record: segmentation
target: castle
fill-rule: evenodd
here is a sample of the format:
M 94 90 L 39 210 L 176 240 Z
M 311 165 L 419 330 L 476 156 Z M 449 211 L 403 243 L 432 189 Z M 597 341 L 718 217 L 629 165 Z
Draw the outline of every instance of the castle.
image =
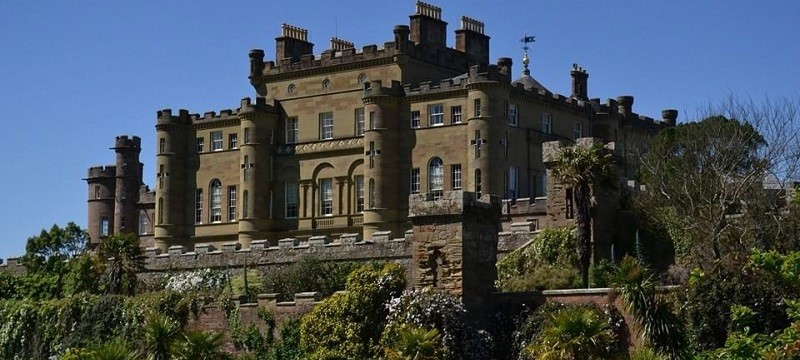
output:
M 584 137 L 612 144 L 621 161 L 621 178 L 629 178 L 636 166 L 631 158 L 657 130 L 676 123 L 677 110 L 664 110 L 660 122 L 634 113 L 632 95 L 602 101 L 588 96 L 588 72 L 574 64 L 571 72 L 572 92 L 569 96 L 554 94 L 532 77 L 527 54 L 522 58 L 523 71 L 514 72 L 511 58 L 499 58 L 495 64 L 489 62 L 489 39 L 480 20 L 462 16 L 454 48 L 448 47 L 441 8 L 418 1 L 408 25 L 394 25 L 392 41 L 356 49 L 352 42 L 331 37 L 329 48 L 315 55 L 306 30 L 285 24 L 276 40 L 275 61 L 266 61 L 263 49 L 250 50 L 249 80 L 255 90 L 255 101 L 245 97 L 238 109 L 200 114 L 166 109 L 157 112 L 156 183 L 153 190 L 143 184 L 139 152 L 142 144 L 138 137 L 116 137 L 116 164 L 88 169 L 88 229 L 92 242 L 121 231 L 137 231 L 143 245 L 165 255 L 173 249 L 245 249 L 277 246 L 291 239 L 293 245 L 352 238 L 355 244 L 363 239 L 400 238 L 411 228 L 409 196 L 437 200 L 448 192 L 460 190 L 502 198 L 503 229 L 522 223 L 530 229 L 567 224 L 572 218 L 570 190 L 558 186 L 547 174 L 544 143 L 571 144 Z

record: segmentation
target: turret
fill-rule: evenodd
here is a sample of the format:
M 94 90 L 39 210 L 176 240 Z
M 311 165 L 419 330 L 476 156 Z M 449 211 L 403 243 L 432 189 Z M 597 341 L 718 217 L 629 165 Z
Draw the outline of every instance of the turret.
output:
M 98 166 L 89 168 L 87 177 L 83 180 L 87 181 L 88 189 L 87 200 L 88 216 L 87 221 L 90 240 L 89 244 L 90 248 L 94 248 L 100 241 L 104 237 L 112 234 L 114 221 L 115 205 L 116 166 Z
M 446 31 L 447 23 L 441 19 L 442 8 L 419 1 L 417 1 L 415 14 L 410 16 L 410 38 L 412 42 L 433 49 L 446 48 Z
M 490 38 L 484 34 L 484 23 L 475 19 L 464 16 L 461 17 L 461 28 L 456 31 L 456 50 L 466 53 L 468 55 L 470 62 L 478 64 L 488 64 L 489 60 L 489 42 Z
M 371 238 L 374 231 L 392 231 L 397 235 L 403 229 L 405 214 L 400 212 L 407 208 L 406 199 L 399 196 L 402 192 L 387 186 L 389 179 L 397 179 L 408 178 L 409 171 L 407 167 L 399 165 L 408 163 L 407 154 L 402 148 L 399 134 L 402 129 L 407 129 L 408 123 L 400 121 L 400 117 L 395 115 L 401 113 L 403 104 L 402 99 L 402 89 L 399 82 L 393 81 L 390 87 L 383 87 L 380 80 L 370 81 L 370 86 L 365 92 L 363 100 L 370 125 L 366 130 L 364 136 L 364 167 L 365 193 L 367 197 L 367 205 L 364 212 L 363 233 L 364 238 Z
M 154 225 L 154 232 L 155 246 L 166 252 L 169 246 L 185 241 L 188 237 L 186 231 L 187 225 L 191 224 L 190 214 L 187 214 L 187 204 L 193 194 L 187 186 L 187 163 L 190 155 L 194 155 L 193 148 L 195 137 L 188 111 L 181 109 L 178 116 L 173 116 L 171 109 L 166 109 L 157 112 L 157 125 L 156 172 L 157 182 L 155 187 L 156 195 L 156 215 Z
M 507 162 L 503 154 L 502 148 L 505 135 L 508 130 L 508 122 L 505 117 L 504 103 L 500 101 L 490 101 L 490 99 L 501 99 L 507 96 L 504 88 L 495 85 L 499 76 L 492 76 L 491 71 L 482 74 L 482 66 L 473 66 L 470 70 L 470 82 L 467 97 L 467 110 L 469 118 L 467 126 L 467 161 L 468 169 L 466 190 L 474 192 L 479 195 L 488 194 L 499 196 L 504 196 L 504 185 L 503 178 L 507 168 Z M 487 70 L 492 70 L 493 65 Z
M 584 69 L 577 64 L 573 64 L 572 72 L 570 72 L 572 79 L 572 92 L 571 97 L 581 100 L 588 100 L 588 78 L 589 76 L 585 69 Z
M 135 232 L 138 215 L 136 206 L 138 199 L 139 189 L 142 183 L 141 165 L 139 161 L 139 155 L 141 151 L 141 139 L 136 136 L 131 137 L 125 136 L 116 136 L 115 145 L 112 149 L 116 152 L 116 165 L 115 198 L 114 233 L 127 232 Z
M 409 26 L 405 25 L 396 25 L 393 30 L 394 36 L 394 41 L 395 49 L 401 52 L 405 53 L 409 52 L 410 44 L 409 38 L 410 30 Z
M 624 117 L 629 117 L 632 113 L 632 108 L 634 101 L 634 96 L 619 96 L 617 98 L 618 106 L 618 110 L 620 114 Z
M 678 114 L 678 110 L 670 109 L 664 109 L 666 110 L 662 110 L 662 121 L 668 125 L 672 126 L 676 125 Z

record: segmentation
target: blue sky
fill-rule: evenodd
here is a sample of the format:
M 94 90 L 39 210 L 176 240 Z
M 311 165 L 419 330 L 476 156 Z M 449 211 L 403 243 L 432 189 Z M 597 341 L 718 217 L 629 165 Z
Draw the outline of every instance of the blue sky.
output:
M 335 34 L 360 46 L 391 41 L 393 24 L 407 24 L 415 1 L 290 1 L 286 2 L 256 1 L 37 1 L 7 0 L 0 2 L 0 112 L 6 136 L 0 143 L 0 161 L 7 189 L 0 215 L 0 259 L 23 254 L 26 239 L 45 228 L 73 220 L 85 227 L 87 186 L 82 180 L 89 166 L 113 163 L 112 143 L 115 135 L 130 134 L 142 136 L 146 183 L 153 184 L 155 112 L 165 108 L 185 108 L 198 113 L 237 107 L 241 98 L 255 95 L 247 80 L 249 49 L 264 48 L 268 59 L 274 58 L 274 41 L 283 22 L 307 28 L 317 54 L 327 48 L 328 39 Z M 511 1 L 431 1 L 443 9 L 443 19 L 448 22 L 448 42 L 452 47 L 461 14 L 482 20 L 491 39 L 491 59 L 513 57 L 515 74 L 521 72 L 521 38 L 526 32 L 537 37 L 531 53 L 531 74 L 554 92 L 570 94 L 570 64 L 577 62 L 589 71 L 589 97 L 607 98 L 630 94 L 635 96 L 634 112 L 658 118 L 663 108 L 680 109 L 682 121 L 705 105 L 733 93 L 741 96 L 800 97 L 800 26 L 795 18 L 800 12 L 799 1 Z

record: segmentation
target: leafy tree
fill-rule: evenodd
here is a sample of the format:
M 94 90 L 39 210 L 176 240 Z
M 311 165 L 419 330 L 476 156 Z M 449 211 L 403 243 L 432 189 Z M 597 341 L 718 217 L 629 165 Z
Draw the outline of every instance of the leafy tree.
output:
M 553 289 L 570 288 L 578 286 L 579 276 L 577 269 L 577 258 L 575 250 L 577 245 L 576 229 L 562 228 L 564 229 L 546 229 L 535 236 L 529 246 L 513 251 L 497 263 L 497 288 L 503 291 L 527 291 L 539 289 Z
M 553 174 L 565 185 L 572 188 L 576 210 L 577 234 L 578 242 L 577 250 L 583 287 L 589 288 L 589 269 L 592 252 L 591 246 L 592 198 L 593 192 L 597 186 L 609 183 L 616 172 L 613 155 L 600 145 L 595 144 L 591 146 L 575 146 L 562 148 L 553 167 Z
M 103 239 L 97 248 L 97 252 L 101 259 L 106 260 L 106 274 L 105 281 L 106 291 L 111 294 L 125 294 L 130 295 L 134 294 L 137 281 L 137 273 L 144 269 L 144 254 L 135 235 L 131 233 L 123 233 L 110 236 Z
M 69 265 L 69 260 L 84 252 L 88 239 L 88 233 L 72 222 L 63 228 L 53 225 L 49 231 L 42 230 L 40 234 L 29 238 L 26 244 L 26 254 L 19 260 L 27 268 L 27 273 L 22 280 L 23 285 L 21 289 L 24 296 L 39 299 L 61 298 L 64 286 L 64 278 L 70 270 Z
M 398 295 L 405 287 L 405 270 L 397 264 L 388 263 L 383 265 L 366 265 L 352 272 L 348 277 L 345 292 L 335 294 L 316 306 L 302 318 L 300 329 L 300 341 L 302 349 L 313 359 L 349 359 L 354 358 L 367 359 L 376 357 L 380 352 L 379 342 L 388 311 L 386 305 L 391 298 Z
M 639 211 L 666 227 L 675 244 L 677 259 L 698 266 L 707 266 L 711 260 L 723 258 L 726 254 L 747 253 L 753 245 L 763 249 L 794 247 L 798 245 L 797 222 L 783 210 L 780 189 L 797 176 L 800 163 L 800 126 L 796 102 L 785 100 L 771 101 L 767 99 L 761 103 L 730 97 L 718 105 L 710 107 L 700 121 L 681 124 L 661 131 L 653 139 L 646 154 L 642 157 L 639 176 L 648 189 L 635 198 Z

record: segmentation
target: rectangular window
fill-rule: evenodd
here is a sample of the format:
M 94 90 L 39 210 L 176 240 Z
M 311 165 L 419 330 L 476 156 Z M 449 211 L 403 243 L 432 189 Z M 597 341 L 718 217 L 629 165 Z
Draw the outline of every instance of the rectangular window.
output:
M 195 199 L 195 223 L 199 224 L 202 223 L 202 219 L 203 199 L 203 190 L 199 188 L 197 190 L 196 188 Z
M 551 134 L 552 132 L 552 117 L 550 113 L 543 113 L 542 116 L 542 127 L 541 129 L 544 134 Z
M 573 125 L 573 135 L 574 139 L 578 140 L 577 139 L 582 137 L 582 123 L 580 122 L 574 122 Z
M 211 132 L 211 144 L 212 146 L 211 150 L 214 151 L 219 151 L 223 150 L 223 135 L 221 131 L 213 131 L 215 132 Z
M 233 222 L 237 220 L 236 216 L 237 198 L 237 191 L 236 186 L 229 186 L 228 191 L 228 221 Z
M 298 142 L 298 120 L 295 116 L 286 120 L 286 130 L 285 135 L 286 133 L 285 142 L 288 144 L 293 144 Z
M 98 185 L 97 184 L 94 188 L 94 195 L 95 199 L 99 199 L 100 197 L 100 186 Z
M 474 115 L 475 117 L 479 117 L 482 116 L 481 101 L 480 99 L 474 99 Z
M 319 114 L 320 128 L 320 140 L 326 140 L 333 139 L 333 112 L 327 112 Z
M 411 171 L 410 187 L 411 193 L 419 193 L 420 191 L 420 169 L 418 168 L 413 168 Z
M 109 226 L 110 226 L 109 222 L 109 218 L 105 216 L 103 216 L 102 218 L 101 216 L 100 229 L 100 235 L 103 236 L 108 236 L 109 234 Z
M 246 144 L 250 144 L 251 142 L 251 133 L 250 128 L 244 128 L 243 133 L 244 131 L 244 143 Z
M 159 173 L 157 174 L 158 180 L 159 188 L 163 188 L 163 180 L 166 175 L 164 171 L 164 165 L 162 164 L 160 165 L 159 166 Z
M 452 106 L 451 109 L 451 122 L 455 124 L 456 123 L 461 123 L 462 121 L 462 110 L 461 106 Z
M 321 179 L 319 184 L 320 188 L 320 215 L 329 216 L 333 214 L 333 196 L 332 179 L 328 178 L 329 179 Z
M 453 190 L 458 190 L 462 189 L 462 173 L 461 164 L 455 164 L 451 165 L 451 176 L 452 180 L 451 184 Z
M 420 111 L 416 110 L 411 112 L 410 122 L 411 128 L 419 128 L 420 126 Z
M 482 179 L 481 170 L 477 168 L 474 172 L 475 190 L 476 195 L 479 197 L 481 196 L 482 188 Z
M 198 153 L 202 153 L 204 150 L 204 139 L 203 137 L 200 137 L 196 138 L 196 152 Z
M 285 218 L 289 219 L 298 218 L 298 184 L 295 182 L 287 182 L 285 185 Z
M 141 235 L 147 234 L 149 231 L 149 223 L 150 223 L 148 214 L 144 211 L 141 211 L 139 215 L 139 222 L 138 233 Z
M 165 150 L 166 145 L 165 138 L 160 138 L 159 141 L 159 154 L 164 154 L 166 149 Z
M 238 134 L 236 133 L 231 133 L 233 134 L 229 134 L 229 149 L 237 149 L 238 147 Z
M 429 126 L 436 126 L 444 124 L 444 108 L 442 104 L 435 104 L 428 107 L 429 117 Z
M 364 202 L 365 198 L 364 185 L 364 178 L 361 174 L 354 177 L 354 181 L 356 196 L 356 213 L 360 213 L 364 212 Z
M 364 108 L 356 108 L 355 111 L 355 134 L 356 136 L 360 136 L 364 134 L 365 128 L 365 117 L 364 119 L 365 113 Z
M 369 114 L 369 129 L 372 130 L 376 129 L 377 124 L 376 123 L 376 113 L 373 111 L 372 110 Z
M 516 126 L 518 125 L 518 108 L 517 104 L 511 103 L 509 103 L 507 112 L 509 125 Z
M 368 182 L 370 196 L 369 201 L 369 207 L 370 209 L 374 209 L 376 205 L 376 193 L 375 180 L 373 179 L 369 179 L 369 184 Z
M 507 177 L 508 185 L 508 198 L 513 200 L 517 198 L 518 194 L 518 167 L 514 166 L 509 166 L 508 171 Z

